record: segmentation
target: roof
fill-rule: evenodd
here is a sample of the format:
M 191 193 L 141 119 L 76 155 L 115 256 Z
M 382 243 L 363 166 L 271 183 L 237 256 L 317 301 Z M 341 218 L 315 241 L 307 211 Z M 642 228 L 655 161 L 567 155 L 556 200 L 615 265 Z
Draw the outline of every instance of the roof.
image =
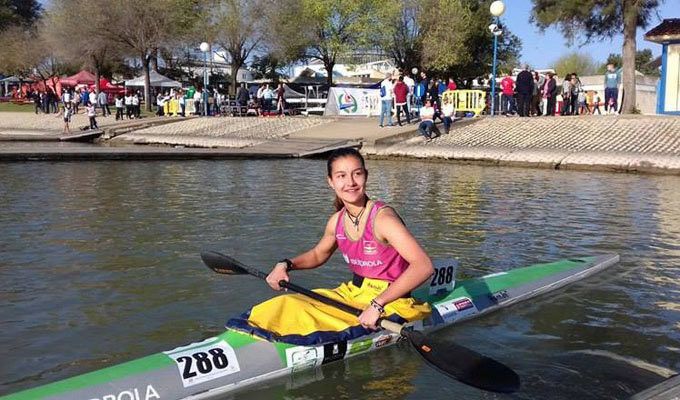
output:
M 95 84 L 95 75 L 86 70 L 82 70 L 76 74 L 66 78 L 61 79 L 60 81 L 63 85 L 74 86 L 82 84 Z
M 181 83 L 171 79 L 159 73 L 154 70 L 150 70 L 149 74 L 150 80 L 150 85 L 153 87 L 181 87 Z M 125 81 L 125 86 L 145 86 L 145 79 L 144 75 L 142 75 L 133 79 Z
M 673 18 L 671 19 L 664 19 L 660 24 L 649 31 L 645 35 L 645 40 L 659 43 L 680 42 L 680 18 Z

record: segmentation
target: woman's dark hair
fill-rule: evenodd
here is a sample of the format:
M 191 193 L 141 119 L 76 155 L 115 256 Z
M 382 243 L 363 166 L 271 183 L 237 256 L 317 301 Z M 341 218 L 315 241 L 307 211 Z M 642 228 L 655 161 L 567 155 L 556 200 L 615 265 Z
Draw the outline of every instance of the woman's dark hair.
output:
M 332 151 L 327 161 L 327 174 L 330 179 L 332 176 L 332 166 L 335 161 L 340 158 L 349 157 L 353 157 L 357 158 L 360 162 L 363 169 L 366 170 L 365 161 L 363 157 L 357 149 L 352 147 L 344 147 Z M 345 206 L 340 199 L 339 199 L 336 194 L 334 202 L 335 211 L 339 211 Z

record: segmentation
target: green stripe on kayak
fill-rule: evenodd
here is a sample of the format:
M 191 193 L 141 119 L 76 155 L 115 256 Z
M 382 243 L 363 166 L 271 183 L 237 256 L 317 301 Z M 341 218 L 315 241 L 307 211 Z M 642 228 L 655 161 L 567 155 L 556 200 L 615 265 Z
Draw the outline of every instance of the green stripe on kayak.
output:
M 162 353 L 158 353 L 152 355 L 96 371 L 87 373 L 63 380 L 3 397 L 3 400 L 33 400 L 45 397 L 58 395 L 62 393 L 73 391 L 109 382 L 129 376 L 138 374 L 142 374 L 148 371 L 156 370 L 174 364 L 172 360 L 166 355 Z
M 565 271 L 592 266 L 592 262 L 596 257 L 584 257 L 579 259 L 569 260 L 564 260 L 552 263 L 538 264 L 526 267 L 513 269 L 510 273 L 503 273 L 493 274 L 489 276 L 472 279 L 457 281 L 455 289 L 451 292 L 437 295 L 428 296 L 428 302 L 435 303 L 447 299 L 451 299 L 461 297 L 468 297 L 473 298 L 527 284 Z

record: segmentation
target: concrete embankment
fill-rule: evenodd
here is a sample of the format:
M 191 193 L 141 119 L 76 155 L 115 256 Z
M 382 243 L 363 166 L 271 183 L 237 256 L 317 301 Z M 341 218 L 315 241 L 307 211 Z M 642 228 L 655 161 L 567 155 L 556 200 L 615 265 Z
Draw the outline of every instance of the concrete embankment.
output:
M 509 117 L 482 118 L 457 121 L 449 134 L 428 142 L 416 132 L 417 124 L 391 128 L 379 128 L 376 118 L 330 118 L 315 117 L 257 118 L 253 117 L 168 118 L 151 118 L 139 121 L 137 126 L 127 121 L 119 126 L 108 119 L 103 120 L 114 138 L 104 143 L 112 147 L 108 150 L 97 147 L 73 149 L 46 148 L 39 145 L 15 148 L 6 144 L 0 145 L 0 160 L 99 159 L 155 159 L 304 157 L 321 153 L 343 146 L 362 146 L 362 153 L 374 158 L 405 158 L 507 166 L 655 173 L 680 175 L 680 116 L 587 116 L 527 118 Z M 53 133 L 59 125 L 54 117 L 49 118 L 24 113 L 21 121 L 0 122 L 0 138 L 3 133 L 34 129 L 49 122 Z M 16 129 L 8 128 L 8 124 L 18 125 Z M 135 146 L 135 144 L 150 144 L 155 146 Z
M 482 118 L 471 123 L 455 124 L 449 135 L 444 135 L 428 143 L 418 136 L 396 142 L 389 138 L 376 141 L 374 145 L 365 150 L 370 157 L 385 158 L 405 157 L 409 158 L 443 160 L 455 162 L 562 169 L 571 169 L 670 174 L 680 174 L 680 118 L 661 116 L 573 116 L 549 118 L 524 118 L 510 117 Z

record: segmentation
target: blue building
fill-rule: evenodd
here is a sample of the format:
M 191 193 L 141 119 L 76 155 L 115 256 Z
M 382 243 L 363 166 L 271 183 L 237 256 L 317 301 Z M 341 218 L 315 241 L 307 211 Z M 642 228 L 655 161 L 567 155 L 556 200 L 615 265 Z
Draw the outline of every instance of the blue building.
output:
M 680 115 L 680 18 L 664 19 L 661 24 L 655 27 L 645 34 L 645 40 L 658 43 L 662 45 L 662 55 L 661 76 L 657 93 L 657 114 L 671 114 Z

